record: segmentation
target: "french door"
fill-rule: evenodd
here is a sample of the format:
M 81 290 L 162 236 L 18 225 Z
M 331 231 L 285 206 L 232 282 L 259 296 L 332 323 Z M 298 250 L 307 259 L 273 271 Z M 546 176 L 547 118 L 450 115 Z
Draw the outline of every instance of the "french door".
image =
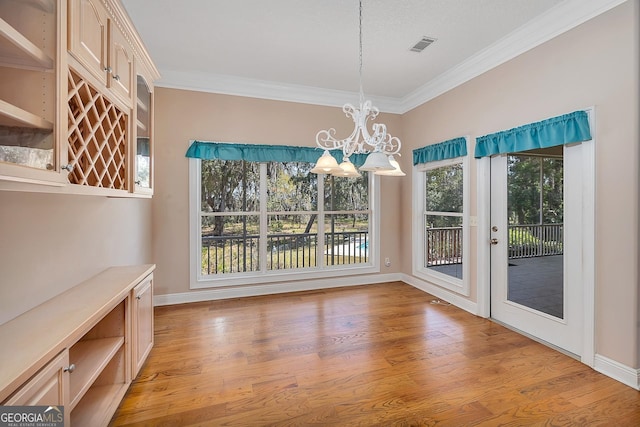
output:
M 583 276 L 589 267 L 583 263 L 594 263 L 585 258 L 585 234 L 587 247 L 594 230 L 587 227 L 589 221 L 588 206 L 590 198 L 585 196 L 593 187 L 583 184 L 591 179 L 589 169 L 584 167 L 586 160 L 582 143 L 529 152 L 498 155 L 491 158 L 491 193 L 490 248 L 491 261 L 490 290 L 491 318 L 577 356 L 581 356 L 584 348 L 585 290 Z

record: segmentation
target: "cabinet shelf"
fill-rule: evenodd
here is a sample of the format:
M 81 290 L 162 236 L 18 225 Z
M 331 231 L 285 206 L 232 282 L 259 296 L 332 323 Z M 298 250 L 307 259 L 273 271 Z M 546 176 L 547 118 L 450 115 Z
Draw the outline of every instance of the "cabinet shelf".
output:
M 22 109 L 1 99 L 0 100 L 0 126 L 25 127 L 49 130 L 53 130 L 53 123 L 38 116 Z
M 33 68 L 47 70 L 52 70 L 54 67 L 54 60 L 42 50 L 4 20 L 0 17 L 0 62 L 6 65 Z
M 112 337 L 110 338 L 104 338 L 87 340 L 78 342 L 71 347 L 69 359 L 76 367 L 75 371 L 71 374 L 70 385 L 70 392 L 71 402 L 68 409 L 72 410 L 85 395 L 96 379 L 113 358 L 124 343 L 124 337 Z M 83 425 L 95 425 L 93 424 L 80 424 Z
M 106 425 L 109 420 L 105 419 L 107 415 L 111 416 L 124 396 L 128 388 L 128 383 L 112 384 L 94 387 L 90 388 L 87 392 L 84 397 L 71 413 L 71 426 L 93 426 Z

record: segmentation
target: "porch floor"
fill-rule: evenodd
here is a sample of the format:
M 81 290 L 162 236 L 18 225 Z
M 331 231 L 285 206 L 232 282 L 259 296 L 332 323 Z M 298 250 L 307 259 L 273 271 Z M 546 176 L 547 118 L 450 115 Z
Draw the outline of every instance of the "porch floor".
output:
M 558 255 L 537 257 L 510 259 L 508 270 L 509 280 L 508 297 L 510 301 L 520 304 L 559 318 L 563 318 L 563 255 Z M 462 278 L 462 263 L 450 265 L 434 266 L 430 268 L 436 271 L 458 278 Z

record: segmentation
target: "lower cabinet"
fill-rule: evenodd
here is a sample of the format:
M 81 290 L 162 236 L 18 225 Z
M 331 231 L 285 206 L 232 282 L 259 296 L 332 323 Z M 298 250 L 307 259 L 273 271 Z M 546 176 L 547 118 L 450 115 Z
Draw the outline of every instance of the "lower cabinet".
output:
M 10 398 L 3 403 L 3 405 L 18 406 L 39 406 L 43 405 L 52 406 L 61 406 L 66 403 L 68 394 L 69 356 L 68 350 L 65 349 L 44 367 L 31 379 L 27 382 Z
M 65 426 L 92 427 L 107 426 L 135 376 L 143 365 L 153 346 L 153 264 L 143 266 L 115 267 L 63 294 L 5 324 L 0 326 L 0 339 L 19 339 L 44 321 L 53 328 L 60 324 L 61 330 L 42 337 L 43 346 L 29 354 L 19 355 L 0 348 L 0 360 L 7 364 L 5 373 L 0 373 L 0 404 L 5 405 L 42 405 L 64 407 Z M 47 336 L 68 336 L 67 341 L 46 343 Z M 35 362 L 52 353 L 57 355 L 43 365 Z M 98 314 L 86 317 L 89 312 Z M 123 280 L 121 284 L 112 280 Z
M 132 356 L 133 362 L 132 366 L 133 370 L 132 379 L 137 376 L 152 348 L 154 344 L 154 325 L 153 321 L 154 317 L 153 304 L 153 277 L 150 276 L 133 289 L 132 294 L 133 299 L 132 322 L 133 326 L 132 331 L 133 338 L 132 343 Z
M 125 342 L 127 334 L 127 307 L 129 300 L 125 299 L 102 319 L 77 342 L 69 350 L 69 359 L 74 369 L 69 376 L 70 400 L 67 408 L 71 416 L 71 424 L 75 426 L 98 426 L 107 424 L 125 393 L 131 380 L 130 373 L 127 364 Z

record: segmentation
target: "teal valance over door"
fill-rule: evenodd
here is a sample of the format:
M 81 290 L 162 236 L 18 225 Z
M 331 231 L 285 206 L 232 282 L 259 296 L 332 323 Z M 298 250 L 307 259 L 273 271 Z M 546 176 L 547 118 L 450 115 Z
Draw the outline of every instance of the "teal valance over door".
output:
M 496 154 L 514 152 L 518 152 L 585 141 L 592 139 L 589 126 L 588 115 L 586 111 L 578 111 L 507 130 L 483 136 L 477 138 L 474 157 L 479 158 Z
M 467 155 L 466 138 L 462 137 L 453 139 L 413 150 L 413 165 L 437 161 L 459 157 Z
M 242 160 L 252 162 L 297 162 L 316 163 L 319 157 L 323 154 L 324 150 L 319 148 L 309 147 L 302 147 L 281 145 L 247 144 L 216 142 L 206 142 L 196 140 L 192 142 L 185 155 L 186 157 L 207 160 L 217 159 L 222 160 Z M 357 166 L 361 166 L 366 159 L 366 155 L 359 155 L 355 154 L 350 156 L 350 160 Z M 332 150 L 331 154 L 335 157 L 338 162 L 341 162 L 343 154 L 341 150 Z

